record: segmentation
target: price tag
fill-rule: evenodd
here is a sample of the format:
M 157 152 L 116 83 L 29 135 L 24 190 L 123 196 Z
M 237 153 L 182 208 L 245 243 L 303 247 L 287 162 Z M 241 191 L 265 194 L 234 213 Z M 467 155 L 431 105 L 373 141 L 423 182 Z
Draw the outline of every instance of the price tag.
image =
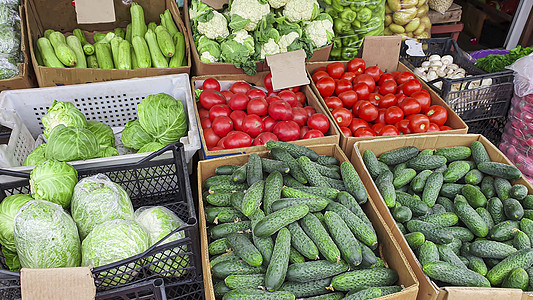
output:
M 417 40 L 415 39 L 407 39 L 405 42 L 405 43 L 408 47 L 407 51 L 406 49 L 406 54 L 413 56 L 421 57 L 425 56 L 425 54 L 422 47 L 422 43 L 417 42 Z
M 77 267 L 73 268 L 34 269 L 23 268 L 21 271 L 21 291 L 22 299 L 27 300 L 69 300 L 73 299 L 82 300 L 94 300 L 96 293 L 96 288 L 89 267 Z
M 77 23 L 80 24 L 111 23 L 116 21 L 114 4 L 114 0 L 75 0 L 75 6 L 77 17 Z
M 309 84 L 310 82 L 306 71 L 305 64 L 306 54 L 304 50 L 299 50 L 268 56 L 266 58 L 267 64 L 269 65 L 272 75 L 272 81 L 273 89 L 276 90 Z

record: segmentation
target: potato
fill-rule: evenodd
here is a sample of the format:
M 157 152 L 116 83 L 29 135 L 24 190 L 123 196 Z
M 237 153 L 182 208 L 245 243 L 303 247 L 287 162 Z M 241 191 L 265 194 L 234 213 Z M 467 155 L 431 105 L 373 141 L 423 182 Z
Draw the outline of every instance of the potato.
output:
M 395 24 L 390 24 L 389 29 L 394 33 L 403 33 L 405 32 L 405 28 L 402 26 Z
M 420 24 L 419 27 L 412 33 L 416 36 L 419 35 L 423 32 L 425 31 L 425 26 L 424 24 Z
M 402 9 L 406 9 L 414 7 L 418 4 L 418 0 L 402 0 L 401 3 L 401 5 Z
M 385 36 L 389 36 L 393 35 L 393 32 L 388 28 L 390 27 L 386 27 L 384 30 L 384 34 Z
M 413 33 L 411 32 L 407 32 L 407 37 L 412 38 L 413 38 Z
M 385 13 L 388 14 L 392 14 L 393 12 L 390 8 L 388 4 L 386 2 L 385 4 Z
M 425 39 L 430 38 L 430 34 L 427 32 L 423 32 L 423 33 L 417 36 L 415 36 L 416 38 L 421 39 Z
M 424 6 L 422 5 L 426 4 L 427 0 L 419 0 L 416 6 L 419 7 Z
M 405 26 L 405 31 L 408 32 L 412 32 L 416 30 L 420 25 L 420 20 L 419 18 L 415 18 Z
M 393 15 L 393 22 L 399 25 L 405 25 L 411 21 L 416 15 L 417 9 L 413 7 L 414 8 L 411 8 L 395 12 Z
M 421 24 L 424 24 L 426 28 L 427 29 L 431 28 L 431 23 L 430 19 L 426 16 L 422 17 L 420 19 Z
M 388 14 L 386 16 L 385 14 L 384 24 L 385 26 L 389 26 L 392 22 L 392 16 Z
M 419 7 L 417 12 L 416 17 L 421 17 L 419 18 L 426 16 L 427 16 L 429 8 L 429 6 L 427 5 L 423 5 L 425 6 Z
M 394 12 L 400 11 L 401 9 L 401 4 L 400 0 L 387 0 L 387 3 L 390 9 Z

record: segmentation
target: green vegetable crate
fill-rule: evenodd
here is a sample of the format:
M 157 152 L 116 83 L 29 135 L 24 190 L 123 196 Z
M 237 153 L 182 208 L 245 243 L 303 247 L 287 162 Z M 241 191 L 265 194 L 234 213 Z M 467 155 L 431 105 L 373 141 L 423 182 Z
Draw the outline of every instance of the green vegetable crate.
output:
M 367 189 L 369 196 L 395 237 L 420 283 L 418 299 L 482 299 L 486 297 L 493 299 L 531 299 L 530 293 L 523 293 L 521 289 L 529 290 L 529 282 L 524 280 L 526 271 L 533 262 L 533 252 L 527 232 L 533 215 L 528 207 L 533 187 L 500 151 L 482 135 L 471 134 L 402 137 L 356 142 L 351 160 Z M 394 170 L 395 175 L 390 171 L 380 171 L 387 165 L 398 165 Z M 391 182 L 387 183 L 386 172 L 390 173 Z M 389 184 L 392 189 L 392 195 L 385 189 Z M 521 223 L 523 231 L 517 229 L 516 225 Z M 410 181 L 411 173 L 418 174 Z
M 133 70 L 79 68 L 54 68 L 39 65 L 36 54 L 37 40 L 45 35 L 45 30 L 51 29 L 63 33 L 72 33 L 74 29 L 80 28 L 90 42 L 95 32 L 112 32 L 117 28 L 125 29 L 131 21 L 130 5 L 124 5 L 123 1 L 113 0 L 115 11 L 115 21 L 104 23 L 96 20 L 92 23 L 78 24 L 76 9 L 71 2 L 66 1 L 60 2 L 48 0 L 27 0 L 26 20 L 28 20 L 28 34 L 31 57 L 39 86 L 44 87 L 106 81 L 139 77 L 147 77 L 172 74 L 185 73 L 190 74 L 191 64 L 188 38 L 185 38 L 185 54 L 188 63 L 184 66 L 175 68 L 141 68 Z M 156 0 L 148 3 L 140 2 L 144 11 L 144 19 L 146 23 L 153 22 L 159 23 L 161 19 L 160 15 L 168 8 L 180 32 L 187 36 L 187 32 L 180 15 L 176 2 L 171 0 Z M 99 18 L 99 12 L 86 11 L 85 14 L 93 20 Z
M 404 255 L 400 249 L 396 240 L 384 222 L 372 201 L 368 201 L 362 208 L 372 224 L 377 234 L 380 256 L 385 261 L 385 265 L 398 273 L 399 278 L 397 283 L 404 288 L 400 291 L 382 298 L 385 299 L 416 299 L 418 291 L 418 283 Z M 215 159 L 200 161 L 198 165 L 198 186 L 199 196 L 198 205 L 200 222 L 201 248 L 202 264 L 205 292 L 205 298 L 209 300 L 215 300 L 215 294 L 214 286 L 209 258 L 209 253 L 212 248 L 213 243 L 208 246 L 208 241 L 206 217 L 206 211 L 203 204 L 205 200 L 202 196 L 205 180 L 215 175 L 215 168 L 225 165 L 235 165 L 240 166 L 249 161 L 250 154 L 236 155 L 238 156 L 224 157 Z M 341 163 L 348 160 L 345 155 L 337 144 L 322 144 L 324 145 L 308 146 L 319 155 L 327 155 L 335 157 Z M 265 158 L 270 157 L 270 153 L 267 151 L 257 153 L 258 157 Z M 330 296 L 338 297 L 339 292 Z M 278 234 L 278 241 L 281 234 Z M 273 205 L 278 205 L 275 201 Z

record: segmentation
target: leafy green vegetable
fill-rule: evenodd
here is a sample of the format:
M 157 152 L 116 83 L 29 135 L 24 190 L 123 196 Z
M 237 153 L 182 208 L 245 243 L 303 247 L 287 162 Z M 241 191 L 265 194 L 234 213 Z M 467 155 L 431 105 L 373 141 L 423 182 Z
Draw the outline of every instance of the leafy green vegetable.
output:
M 47 144 L 42 144 L 38 146 L 26 157 L 26 158 L 22 164 L 22 166 L 27 166 L 36 165 L 45 161 L 46 161 L 46 156 L 45 158 Z
M 167 145 L 162 144 L 158 142 L 152 142 L 147 144 L 146 144 L 142 147 L 139 149 L 138 153 L 151 152 L 157 151 L 161 149 Z
M 115 147 L 115 139 L 112 128 L 111 130 L 111 127 L 104 123 L 98 121 L 92 120 L 88 121 L 87 122 L 87 129 L 91 131 L 95 136 L 99 144 L 99 145 L 104 146 Z
M 20 272 L 21 266 L 20 260 L 16 252 L 17 251 L 11 251 L 4 247 L 3 249 L 2 247 L 2 252 L 4 256 L 6 265 L 7 265 L 10 270 L 14 272 Z
M 119 154 L 118 150 L 116 148 L 107 146 L 100 146 L 99 150 L 95 158 L 101 158 L 114 156 L 118 156 Z
M 48 140 L 45 153 L 46 159 L 53 159 L 61 161 L 69 161 L 90 159 L 96 157 L 99 150 L 99 144 L 94 134 L 86 128 L 66 127 L 63 125 L 57 125 L 53 130 Z
M 44 134 L 45 138 L 50 138 L 50 135 L 53 129 L 58 125 L 62 124 L 68 127 L 69 126 L 83 128 L 87 128 L 87 121 L 85 117 L 81 111 L 70 102 L 65 102 L 54 100 L 52 106 L 48 110 L 46 115 L 42 119 L 43 126 L 45 127 Z
M 15 194 L 17 195 L 12 195 L 5 198 L 0 203 L 0 243 L 4 249 L 11 251 L 16 251 L 15 247 L 14 234 L 14 220 L 16 215 L 22 206 L 33 199 L 30 195 L 20 194 Z
M 63 162 L 52 160 L 48 160 L 37 165 L 31 172 L 29 181 L 31 194 L 34 199 L 40 199 L 49 201 L 60 205 L 67 210 L 70 206 L 73 190 L 78 181 L 78 172 L 70 164 Z
M 492 54 L 482 58 L 476 60 L 476 66 L 481 69 L 489 73 L 499 72 L 504 71 L 506 67 L 510 65 L 520 58 L 528 55 L 533 53 L 533 46 L 524 48 L 523 49 L 520 45 L 515 48 L 509 51 L 509 54 L 501 55 Z
M 122 133 L 121 140 L 125 147 L 137 150 L 143 146 L 154 141 L 154 138 L 143 129 L 139 121 L 139 119 L 135 119 L 130 121 L 126 123 L 125 127 Z

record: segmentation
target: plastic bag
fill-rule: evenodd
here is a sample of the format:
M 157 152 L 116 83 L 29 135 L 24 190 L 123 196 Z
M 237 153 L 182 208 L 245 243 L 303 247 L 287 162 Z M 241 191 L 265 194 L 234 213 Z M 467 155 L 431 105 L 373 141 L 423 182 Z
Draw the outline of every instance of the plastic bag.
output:
M 428 16 L 429 7 L 426 2 L 426 0 L 387 0 L 385 7 L 385 35 L 398 35 L 403 37 L 416 38 L 430 38 L 431 22 Z
M 0 25 L 0 54 L 8 55 L 12 55 L 17 54 L 20 50 L 20 30 L 16 30 L 12 26 L 8 25 Z
M 533 53 L 517 60 L 507 68 L 514 71 L 514 86 L 515 94 L 519 97 L 524 97 L 522 96 L 533 94 Z
M 450 7 L 453 3 L 453 0 L 429 0 L 429 7 L 434 10 L 442 14 L 444 14 Z
M 0 24 L 5 25 L 9 25 L 14 26 L 20 19 L 18 12 L 9 6 L 5 4 L 0 3 Z
M 320 4 L 325 10 L 334 20 L 334 29 L 335 35 L 333 47 L 330 56 L 330 60 L 349 60 L 356 57 L 365 36 L 378 36 L 383 35 L 384 29 L 385 5 L 385 0 L 323 0 Z
M 12 58 L 4 57 L 0 57 L 0 79 L 8 79 L 16 76 L 19 74 L 19 70 L 17 66 L 17 62 Z
M 0 5 L 5 5 L 14 10 L 18 10 L 17 9 L 20 4 L 20 1 L 18 0 L 0 0 Z

